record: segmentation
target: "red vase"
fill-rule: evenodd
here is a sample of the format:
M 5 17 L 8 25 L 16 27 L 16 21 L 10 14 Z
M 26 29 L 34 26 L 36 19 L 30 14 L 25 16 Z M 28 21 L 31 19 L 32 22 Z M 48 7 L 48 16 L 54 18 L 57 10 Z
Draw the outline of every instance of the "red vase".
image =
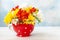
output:
M 16 24 L 18 25 L 12 24 L 13 26 L 14 31 L 16 32 L 18 37 L 23 37 L 30 36 L 30 35 L 34 28 L 34 25 L 30 24 Z

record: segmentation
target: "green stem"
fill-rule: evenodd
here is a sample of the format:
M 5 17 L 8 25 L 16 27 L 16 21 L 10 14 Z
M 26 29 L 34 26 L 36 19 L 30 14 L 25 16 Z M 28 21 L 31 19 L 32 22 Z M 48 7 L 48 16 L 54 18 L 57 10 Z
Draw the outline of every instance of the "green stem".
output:
M 33 16 L 34 17 L 35 17 L 38 22 L 40 22 L 39 18 L 36 16 L 32 14 Z

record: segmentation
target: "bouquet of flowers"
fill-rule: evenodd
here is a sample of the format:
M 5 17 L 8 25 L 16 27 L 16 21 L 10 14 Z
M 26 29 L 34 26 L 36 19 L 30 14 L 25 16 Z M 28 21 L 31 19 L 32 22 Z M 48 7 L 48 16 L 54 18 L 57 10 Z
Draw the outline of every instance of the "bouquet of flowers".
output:
M 32 31 L 34 27 L 33 26 L 35 25 L 35 20 L 37 20 L 38 22 L 40 22 L 40 19 L 37 17 L 37 14 L 39 10 L 36 8 L 35 7 L 29 6 L 28 7 L 19 8 L 19 6 L 16 6 L 16 7 L 11 9 L 11 10 L 8 12 L 8 14 L 5 16 L 4 21 L 6 24 L 12 24 L 14 26 L 14 29 L 18 34 L 17 34 L 18 36 L 28 36 Z M 23 31 L 22 33 L 21 29 L 26 31 Z M 32 28 L 28 28 L 28 26 Z M 28 32 L 27 30 L 29 30 Z M 19 27 L 21 27 L 19 28 Z M 28 29 L 26 30 L 26 29 Z M 15 27 L 16 27 L 16 28 Z M 18 27 L 18 28 L 17 28 Z M 24 28 L 23 27 L 24 27 Z M 23 29 L 22 28 L 23 28 Z M 24 33 L 25 32 L 25 33 Z

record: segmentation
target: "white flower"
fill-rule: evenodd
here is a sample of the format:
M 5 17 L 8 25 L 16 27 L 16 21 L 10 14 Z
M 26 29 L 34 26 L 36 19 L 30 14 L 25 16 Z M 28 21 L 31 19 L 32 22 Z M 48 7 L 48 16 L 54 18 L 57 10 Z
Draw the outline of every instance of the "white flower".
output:
M 16 25 L 18 21 L 18 19 L 12 19 L 12 23 Z

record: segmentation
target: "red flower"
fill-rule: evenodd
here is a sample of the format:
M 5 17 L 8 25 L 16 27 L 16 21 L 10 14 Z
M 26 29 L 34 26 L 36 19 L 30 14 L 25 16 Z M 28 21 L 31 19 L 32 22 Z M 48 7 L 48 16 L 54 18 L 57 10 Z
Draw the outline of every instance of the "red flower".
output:
M 32 7 L 34 8 L 30 9 L 31 14 L 32 13 L 36 11 L 36 8 Z
M 19 8 L 18 4 L 15 8 L 15 9 Z
M 16 14 L 19 19 L 20 17 L 20 16 L 23 10 L 20 8 L 17 14 Z
M 11 11 L 15 11 L 15 7 L 14 9 L 13 7 Z
M 19 10 L 17 14 L 18 19 L 22 19 L 20 20 L 27 19 L 29 14 L 29 12 L 28 14 L 25 10 L 19 9 Z
M 12 8 L 12 11 L 14 11 L 19 8 L 18 4 L 15 8 Z

